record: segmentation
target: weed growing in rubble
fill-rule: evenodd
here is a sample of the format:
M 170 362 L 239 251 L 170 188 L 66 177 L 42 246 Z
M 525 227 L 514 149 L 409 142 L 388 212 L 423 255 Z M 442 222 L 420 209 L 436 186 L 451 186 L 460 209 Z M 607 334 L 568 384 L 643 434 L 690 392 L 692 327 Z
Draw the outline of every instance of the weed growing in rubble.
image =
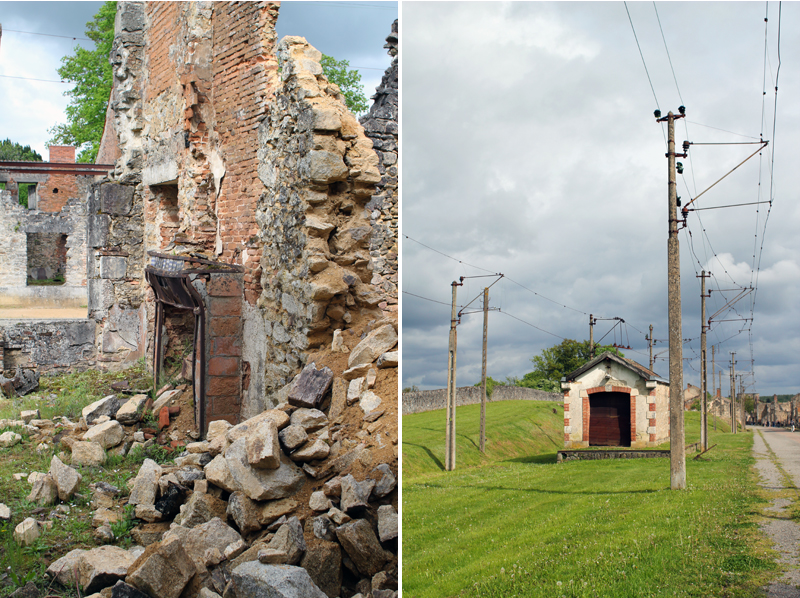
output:
M 116 538 L 123 544 L 131 542 L 129 534 L 130 530 L 137 524 L 137 520 L 134 519 L 134 505 L 125 505 L 122 516 L 118 521 L 111 523 L 110 527 Z
M 145 459 L 149 458 L 158 463 L 163 463 L 171 459 L 169 454 L 163 447 L 156 445 L 151 445 L 151 446 L 144 448 L 140 446 L 135 447 L 128 453 L 127 460 L 130 462 L 139 464 L 144 462 Z

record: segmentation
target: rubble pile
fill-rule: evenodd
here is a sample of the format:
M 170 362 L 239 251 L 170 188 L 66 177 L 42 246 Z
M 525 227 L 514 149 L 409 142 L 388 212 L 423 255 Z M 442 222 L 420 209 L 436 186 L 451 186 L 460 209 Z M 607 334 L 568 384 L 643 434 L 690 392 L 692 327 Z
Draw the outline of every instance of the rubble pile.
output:
M 222 419 L 210 422 L 205 438 L 178 435 L 169 431 L 170 416 L 177 417 L 174 402 L 185 388 L 165 390 L 154 402 L 142 393 L 124 400 L 113 394 L 83 408 L 81 422 L 41 420 L 37 412 L 23 412 L 19 421 L 3 423 L 24 426 L 39 447 L 59 444 L 67 450 L 53 456 L 48 473 L 30 473 L 31 493 L 27 499 L 43 507 L 72 499 L 76 492 L 91 492 L 95 537 L 106 544 L 90 550 L 75 549 L 49 565 L 46 575 L 63 585 L 74 586 L 76 578 L 84 597 L 194 598 L 299 597 L 396 598 L 398 570 L 396 350 L 396 320 L 387 318 L 370 324 L 369 331 L 358 338 L 352 331 L 336 332 L 332 347 L 315 363 L 310 363 L 278 394 L 284 402 L 234 426 Z M 82 489 L 79 468 L 101 466 L 109 454 L 119 454 L 160 441 L 176 451 L 174 461 L 160 464 L 148 457 L 125 489 L 101 482 Z M 131 514 L 141 522 L 129 532 L 137 545 L 128 550 L 115 546 L 114 524 Z M 29 518 L 18 525 L 14 536 L 21 545 L 33 543 L 48 523 Z

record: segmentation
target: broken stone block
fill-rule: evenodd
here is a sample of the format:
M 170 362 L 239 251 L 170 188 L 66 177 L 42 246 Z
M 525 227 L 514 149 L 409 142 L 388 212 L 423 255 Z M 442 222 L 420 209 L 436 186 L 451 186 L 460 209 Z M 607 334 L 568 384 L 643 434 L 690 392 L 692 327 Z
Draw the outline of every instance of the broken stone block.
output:
M 121 400 L 115 395 L 109 395 L 83 408 L 82 415 L 87 425 L 90 426 L 94 424 L 98 418 L 104 415 L 113 418 L 116 414 L 121 405 Z
M 82 476 L 73 468 L 64 464 L 57 456 L 52 456 L 49 474 L 55 482 L 58 490 L 58 496 L 63 501 L 69 501 L 78 489 Z
M 85 594 L 90 594 L 114 585 L 119 580 L 124 579 L 130 566 L 134 562 L 135 558 L 130 552 L 115 546 L 102 546 L 85 552 L 79 557 L 78 572 L 78 580 Z
M 26 424 L 30 424 L 32 420 L 36 419 L 40 419 L 40 413 L 38 409 L 34 410 L 28 410 L 20 412 L 20 419 L 24 421 Z
M 142 555 L 131 565 L 125 582 L 151 596 L 157 596 L 161 598 L 178 598 L 186 585 L 196 571 L 196 567 L 184 549 L 182 541 L 176 537 L 172 537 L 147 547 Z
M 235 522 L 241 533 L 246 535 L 261 528 L 261 523 L 259 519 L 259 504 L 249 498 L 242 492 L 234 492 L 229 496 L 227 507 L 227 513 Z
M 161 393 L 153 404 L 152 411 L 155 414 L 159 414 L 164 407 L 169 407 L 181 395 L 182 391 L 178 390 L 168 390 L 165 392 Z
M 131 535 L 136 543 L 145 547 L 162 540 L 164 534 L 169 530 L 170 522 L 160 522 L 156 523 L 143 523 L 131 530 Z
M 99 543 L 106 544 L 110 544 L 115 540 L 115 536 L 112 529 L 107 523 L 96 528 L 94 532 L 94 537 Z
M 268 545 L 268 548 L 285 552 L 287 555 L 287 563 L 291 565 L 299 563 L 306 548 L 306 544 L 304 538 L 302 525 L 297 517 L 291 517 L 288 521 L 279 528 L 275 536 Z
M 2 520 L 6 521 L 11 519 L 11 512 L 10 508 L 6 505 L 2 503 L 0 503 L 0 520 Z
M 372 471 L 382 473 L 382 476 L 375 486 L 372 491 L 372 496 L 378 498 L 382 498 L 392 492 L 396 486 L 397 481 L 388 464 L 380 464 Z
M 333 338 L 331 348 L 331 352 L 335 353 L 340 352 L 344 353 L 349 352 L 349 348 L 345 344 L 343 340 L 342 333 L 342 329 L 336 329 L 333 334 Z
M 73 441 L 71 449 L 71 458 L 70 463 L 73 465 L 80 465 L 85 466 L 98 467 L 104 464 L 106 460 L 106 454 L 102 446 L 98 442 L 78 441 Z
M 332 478 L 323 485 L 323 492 L 328 496 L 337 498 L 341 496 L 341 479 L 337 477 Z
M 370 524 L 365 519 L 358 519 L 339 526 L 336 531 L 339 542 L 361 574 L 370 577 L 382 569 L 385 563 L 391 558 L 391 554 L 383 550 Z
M 280 468 L 276 469 L 254 469 L 249 466 L 245 447 L 246 441 L 243 437 L 229 446 L 225 453 L 225 461 L 233 477 L 247 496 L 253 500 L 272 500 L 290 496 L 298 491 L 303 485 L 305 481 L 305 474 L 286 457 L 282 455 Z M 210 479 L 207 470 L 205 475 Z
M 306 570 L 301 567 L 286 565 L 277 565 L 263 564 L 257 561 L 250 561 L 240 565 L 233 569 L 230 584 L 225 592 L 225 598 L 252 598 L 258 596 L 268 596 L 272 598 L 327 598 L 325 594 L 316 586 Z
M 261 469 L 277 469 L 280 465 L 280 458 L 281 452 L 279 442 L 278 430 L 274 421 L 270 420 L 265 420 L 256 425 L 246 437 L 246 449 L 249 463 L 254 467 Z
M 329 420 L 334 421 L 343 412 L 346 406 L 347 392 L 348 384 L 343 378 L 337 378 L 333 380 L 332 389 L 332 394 L 331 405 L 329 411 Z
M 22 546 L 28 546 L 34 543 L 38 539 L 41 534 L 41 527 L 37 521 L 31 517 L 25 519 L 15 527 L 13 536 L 15 541 Z
M 302 426 L 290 425 L 279 433 L 279 437 L 280 441 L 287 451 L 293 451 L 307 442 L 308 436 L 305 430 Z
M 259 506 L 259 520 L 262 526 L 268 526 L 292 513 L 298 509 L 299 505 L 294 499 L 286 498 L 275 501 L 269 501 Z
M 336 541 L 314 541 L 308 546 L 300 564 L 309 574 L 315 584 L 330 598 L 335 598 L 341 595 L 342 574 L 342 563 L 341 548 Z
M 289 415 L 280 409 L 269 409 L 229 429 L 225 435 L 226 439 L 231 443 L 250 434 L 252 430 L 264 421 L 272 421 L 276 424 L 278 431 L 289 425 Z
M 148 396 L 144 394 L 137 394 L 132 397 L 120 407 L 116 414 L 117 421 L 124 425 L 131 425 L 137 423 L 141 418 L 145 409 L 146 404 L 148 400 Z
M 371 367 L 371 363 L 366 363 L 354 366 L 344 371 L 342 375 L 342 378 L 347 381 L 351 381 L 357 378 L 365 378 L 368 372 Z
M 235 492 L 241 490 L 241 486 L 232 475 L 226 459 L 223 455 L 217 455 L 212 461 L 205 466 L 204 471 L 207 481 L 229 492 Z
M 228 506 L 226 502 L 210 494 L 198 492 L 194 492 L 180 509 L 182 514 L 181 519 L 181 526 L 188 528 L 193 528 L 201 525 L 216 518 L 223 520 L 227 519 L 226 513 Z
M 259 562 L 266 564 L 288 564 L 288 555 L 285 551 L 271 548 L 266 548 L 258 551 L 257 557 Z
M 351 351 L 348 361 L 348 367 L 373 362 L 381 355 L 392 349 L 397 343 L 398 338 L 394 327 L 390 324 L 386 324 L 371 332 Z
M 54 479 L 48 473 L 37 478 L 33 485 L 32 491 L 27 498 L 28 501 L 35 503 L 40 506 L 46 506 L 56 504 L 58 497 L 58 488 Z
M 336 540 L 335 530 L 336 526 L 332 520 L 326 515 L 321 515 L 312 519 L 312 527 L 315 537 L 323 540 L 332 541 Z
M 155 509 L 159 511 L 164 518 L 170 519 L 177 515 L 189 492 L 189 489 L 177 483 L 169 482 L 166 491 L 162 492 L 160 497 L 155 503 Z
M 290 458 L 294 461 L 303 462 L 324 459 L 330 454 L 330 446 L 322 440 L 317 439 L 312 443 L 310 442 L 298 450 L 291 454 Z
M 334 507 L 333 507 L 328 511 L 327 515 L 332 521 L 338 525 L 341 525 L 352 520 L 347 514 L 340 510 Z
M 360 399 L 362 391 L 363 391 L 366 381 L 365 377 L 360 377 L 354 379 L 350 381 L 347 392 L 347 398 L 346 400 L 348 405 L 351 405 Z
M 220 436 L 225 436 L 229 430 L 234 426 L 225 420 L 214 420 L 209 423 L 206 438 L 209 442 Z
M 162 474 L 162 468 L 154 461 L 150 459 L 145 459 L 133 483 L 133 487 L 129 499 L 129 504 L 138 505 L 154 505 L 155 503 L 158 486 L 158 481 Z
M 366 382 L 367 388 L 374 388 L 377 378 L 377 372 L 374 368 L 370 368 L 367 373 L 366 378 Z
M 16 433 L 9 431 L 0 434 L 0 448 L 9 448 L 22 441 L 22 436 Z
M 111 598 L 150 598 L 148 595 L 129 585 L 122 581 L 119 581 L 112 587 Z
M 120 520 L 120 511 L 102 507 L 97 509 L 93 515 L 92 522 L 92 527 L 98 528 L 104 525 L 109 525 Z
M 239 545 L 242 541 L 241 535 L 219 518 L 215 518 L 187 531 L 183 526 L 176 526 L 165 534 L 163 542 L 169 542 L 173 537 L 179 538 L 186 553 L 199 572 L 205 567 L 215 565 L 222 561 L 228 548 Z
M 368 507 L 368 500 L 375 483 L 373 480 L 366 480 L 359 482 L 350 474 L 348 474 L 341 478 L 341 498 L 340 505 L 342 510 L 347 513 L 359 512 Z
M 391 505 L 383 505 L 378 508 L 378 532 L 381 543 L 398 537 L 398 514 Z
M 331 508 L 332 504 L 330 500 L 323 491 L 316 491 L 311 494 L 309 501 L 309 506 L 312 510 L 317 511 L 326 511 Z
M 115 497 L 121 493 L 120 489 L 112 485 L 102 481 L 90 485 L 90 489 L 93 491 L 92 505 L 95 509 L 102 508 L 111 508 L 115 506 Z
M 97 442 L 105 449 L 117 446 L 123 441 L 125 435 L 124 430 L 118 421 L 112 420 L 107 422 L 101 423 L 93 426 L 83 435 L 82 440 L 89 442 Z
M 75 570 L 77 569 L 81 556 L 87 551 L 84 549 L 74 549 L 62 557 L 55 561 L 47 568 L 46 573 L 51 579 L 54 578 L 63 586 L 67 587 L 74 585 L 75 575 Z
M 289 404 L 299 407 L 316 408 L 321 404 L 324 396 L 331 384 L 333 379 L 333 373 L 327 366 L 318 371 L 314 362 L 305 366 L 289 394 L 288 399 Z
M 380 407 L 382 401 L 380 397 L 371 390 L 367 390 L 360 396 L 359 405 L 365 414 L 368 414 Z
M 290 424 L 302 427 L 307 433 L 315 431 L 323 427 L 328 424 L 328 419 L 323 412 L 317 409 L 301 408 L 294 411 L 290 418 Z
M 399 361 L 399 351 L 391 351 L 383 354 L 379 357 L 376 364 L 378 368 L 385 368 L 398 367 Z
M 150 523 L 160 521 L 163 517 L 161 512 L 156 509 L 154 505 L 136 505 L 134 514 L 136 518 L 143 520 Z

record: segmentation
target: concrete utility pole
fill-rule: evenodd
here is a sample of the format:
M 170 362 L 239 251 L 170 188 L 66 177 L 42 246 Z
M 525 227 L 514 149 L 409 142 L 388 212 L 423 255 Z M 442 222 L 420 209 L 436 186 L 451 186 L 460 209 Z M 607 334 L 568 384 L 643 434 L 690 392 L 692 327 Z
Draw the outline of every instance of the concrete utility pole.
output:
M 445 467 L 447 471 L 455 470 L 456 454 L 456 362 L 457 340 L 456 326 L 457 322 L 456 307 L 457 287 L 464 283 L 454 282 L 452 284 L 452 295 L 451 324 L 449 338 L 447 393 L 446 422 L 446 446 Z
M 653 335 L 653 325 L 649 325 L 649 335 L 647 339 L 649 343 L 649 368 L 652 372 L 654 365 L 653 352 L 653 342 L 654 344 Z
M 486 389 L 487 357 L 488 321 L 489 289 L 487 286 L 484 290 L 483 312 L 484 316 L 483 337 L 482 374 L 482 394 L 480 424 L 480 452 L 485 453 L 486 416 L 487 387 Z
M 593 327 L 596 323 L 596 319 L 594 319 L 592 314 L 589 315 L 590 337 L 589 341 L 590 343 L 590 360 L 594 358 L 594 353 L 593 332 Z
M 666 121 L 668 125 L 668 263 L 668 315 L 669 337 L 670 424 L 670 467 L 671 489 L 686 489 L 685 441 L 683 391 L 682 324 L 680 286 L 680 262 L 678 228 L 674 121 L 685 116 L 685 109 L 682 105 L 678 110 L 681 114 L 677 116 L 670 112 L 663 119 L 659 110 L 654 113 L 658 122 Z M 683 157 L 687 154 L 676 154 Z
M 714 389 L 713 397 L 716 398 L 717 392 L 715 373 L 716 372 L 715 367 L 715 347 L 716 346 L 712 345 L 712 376 L 711 374 L 712 381 L 712 385 Z M 714 430 L 717 431 L 717 426 L 716 409 L 714 412 Z
M 708 450 L 708 432 L 707 409 L 707 346 L 706 331 L 707 333 L 705 302 L 707 296 L 705 292 L 705 279 L 710 277 L 710 273 L 708 274 L 703 270 L 700 276 L 701 280 L 701 393 L 702 397 L 701 406 L 701 444 L 703 452 Z
M 735 387 L 735 352 L 731 352 L 730 384 L 731 408 L 731 432 L 735 434 L 738 430 L 736 421 L 737 417 Z

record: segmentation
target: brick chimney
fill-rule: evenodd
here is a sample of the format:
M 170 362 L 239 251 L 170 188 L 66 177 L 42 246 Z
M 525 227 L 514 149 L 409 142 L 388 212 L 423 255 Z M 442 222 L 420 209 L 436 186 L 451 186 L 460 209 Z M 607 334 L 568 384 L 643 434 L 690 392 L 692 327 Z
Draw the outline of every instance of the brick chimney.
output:
M 75 146 L 49 146 L 49 161 L 52 163 L 75 163 Z

